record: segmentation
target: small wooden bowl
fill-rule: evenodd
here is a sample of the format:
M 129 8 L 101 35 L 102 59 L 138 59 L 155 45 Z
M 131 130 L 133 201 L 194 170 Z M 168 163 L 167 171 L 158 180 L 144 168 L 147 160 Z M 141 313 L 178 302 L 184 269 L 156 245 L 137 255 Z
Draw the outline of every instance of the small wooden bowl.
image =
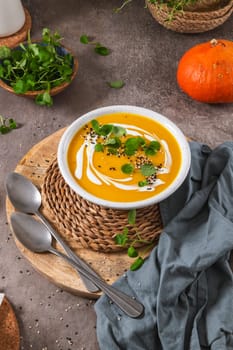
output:
M 63 45 L 60 47 L 58 47 L 59 52 L 61 55 L 65 55 L 67 53 L 71 54 L 73 58 L 73 72 L 72 74 L 69 82 L 63 82 L 61 85 L 51 88 L 50 93 L 51 96 L 57 95 L 69 86 L 75 77 L 77 73 L 78 69 L 78 61 L 77 59 L 70 49 L 69 49 Z M 8 85 L 6 80 L 4 80 L 0 79 L 0 87 L 16 95 L 25 97 L 34 98 L 38 95 L 43 93 L 47 90 L 42 90 L 28 91 L 22 94 L 16 93 L 13 89 L 9 84 Z M 18 45 L 12 49 L 16 49 L 20 46 Z

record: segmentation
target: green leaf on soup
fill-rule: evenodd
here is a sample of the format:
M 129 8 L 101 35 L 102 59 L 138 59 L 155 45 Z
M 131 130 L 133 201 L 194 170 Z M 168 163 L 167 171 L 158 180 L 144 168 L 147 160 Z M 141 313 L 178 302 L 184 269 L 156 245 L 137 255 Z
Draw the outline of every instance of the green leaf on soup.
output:
M 128 163 L 121 166 L 121 168 L 122 172 L 126 174 L 132 174 L 134 170 L 134 166 L 132 164 Z
M 145 144 L 145 140 L 141 137 L 132 137 L 128 139 L 127 139 L 125 143 L 125 154 L 129 156 L 134 155 L 136 152 L 140 147 L 141 146 Z
M 110 146 L 114 148 L 118 148 L 121 147 L 121 142 L 120 138 L 116 137 L 112 138 L 108 138 L 105 142 L 104 145 Z
M 116 137 L 120 137 L 125 136 L 127 132 L 125 128 L 119 126 L 115 126 L 114 124 L 112 131 L 112 132 Z
M 108 153 L 115 155 L 119 154 L 118 153 L 117 149 L 112 147 L 110 147 L 107 149 Z
M 142 175 L 146 176 L 150 176 L 156 173 L 157 172 L 157 168 L 153 165 L 151 164 L 143 164 L 140 169 L 142 174 Z
M 160 150 L 161 145 L 160 144 L 158 141 L 151 141 L 148 145 L 144 147 L 145 154 L 149 156 L 149 155 L 152 156 L 156 154 L 158 150 Z
M 146 180 L 142 181 L 139 181 L 138 184 L 139 187 L 143 187 L 148 185 L 148 181 Z
M 95 151 L 98 152 L 103 152 L 104 150 L 104 146 L 102 144 L 98 143 L 95 145 Z
M 106 124 L 102 126 L 99 128 L 99 130 L 98 134 L 102 136 L 106 136 L 110 134 L 113 128 L 113 125 L 109 124 Z
M 99 122 L 96 120 L 92 120 L 91 123 L 93 129 L 98 135 L 100 127 L 99 125 Z

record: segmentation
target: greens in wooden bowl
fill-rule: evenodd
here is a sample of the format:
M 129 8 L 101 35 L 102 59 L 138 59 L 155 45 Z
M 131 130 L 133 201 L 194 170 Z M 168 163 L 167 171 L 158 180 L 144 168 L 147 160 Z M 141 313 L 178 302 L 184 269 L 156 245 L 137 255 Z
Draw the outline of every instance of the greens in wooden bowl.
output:
M 0 47 L 0 86 L 10 92 L 21 95 L 35 98 L 35 102 L 40 105 L 52 106 L 53 102 L 52 96 L 57 94 L 65 89 L 73 79 L 77 73 L 78 67 L 78 62 L 74 55 L 66 48 L 61 43 L 61 37 L 58 32 L 52 33 L 45 27 L 42 32 L 42 39 L 38 41 L 32 41 L 29 33 L 27 42 L 23 43 L 11 49 L 5 46 Z

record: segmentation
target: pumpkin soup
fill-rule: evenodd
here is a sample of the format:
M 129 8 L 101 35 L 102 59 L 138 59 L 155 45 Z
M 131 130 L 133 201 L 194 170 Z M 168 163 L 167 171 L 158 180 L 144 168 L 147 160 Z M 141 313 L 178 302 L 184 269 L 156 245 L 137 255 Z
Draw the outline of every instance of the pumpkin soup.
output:
M 181 166 L 181 151 L 177 142 L 173 135 L 162 125 L 154 120 L 137 114 L 119 112 L 101 116 L 85 125 L 77 132 L 71 141 L 68 149 L 67 156 L 68 165 L 73 177 L 78 184 L 88 192 L 97 197 L 107 200 L 118 202 L 132 202 L 146 199 L 165 190 L 175 179 Z

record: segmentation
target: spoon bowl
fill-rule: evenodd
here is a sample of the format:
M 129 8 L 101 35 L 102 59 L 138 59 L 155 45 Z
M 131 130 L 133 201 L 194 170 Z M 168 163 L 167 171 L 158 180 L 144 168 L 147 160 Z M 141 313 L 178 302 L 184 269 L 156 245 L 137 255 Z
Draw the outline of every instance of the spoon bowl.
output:
M 7 194 L 10 200 L 16 209 L 22 212 L 27 213 L 37 213 L 41 205 L 41 196 L 39 191 L 35 185 L 25 177 L 15 172 L 13 172 L 7 175 L 6 182 L 6 188 Z
M 34 219 L 30 216 L 26 214 L 22 213 L 13 213 L 11 216 L 11 224 L 16 237 L 26 248 L 36 253 L 41 253 L 49 251 L 52 245 L 52 237 L 50 233 L 45 226 L 38 221 Z

